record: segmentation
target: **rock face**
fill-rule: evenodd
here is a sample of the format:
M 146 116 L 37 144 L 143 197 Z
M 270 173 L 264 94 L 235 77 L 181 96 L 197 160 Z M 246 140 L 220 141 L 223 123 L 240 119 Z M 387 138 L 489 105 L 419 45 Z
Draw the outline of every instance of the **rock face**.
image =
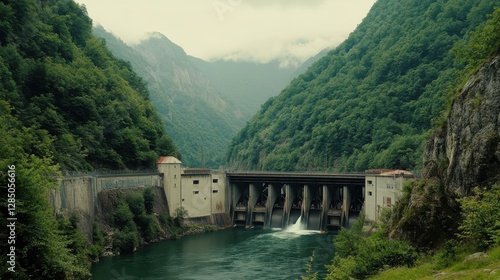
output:
M 446 187 L 446 191 L 450 194 L 461 196 L 468 194 L 474 186 L 486 186 L 500 181 L 500 55 L 489 60 L 475 75 L 471 76 L 458 96 L 454 100 L 445 126 L 433 136 L 427 145 L 424 154 L 422 174 L 425 178 L 438 177 Z

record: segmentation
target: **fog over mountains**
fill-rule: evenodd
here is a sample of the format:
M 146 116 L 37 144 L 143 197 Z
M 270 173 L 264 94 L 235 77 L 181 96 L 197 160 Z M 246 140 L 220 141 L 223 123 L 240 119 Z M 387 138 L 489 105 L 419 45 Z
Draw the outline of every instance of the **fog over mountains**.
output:
M 130 62 L 134 70 L 147 82 L 150 93 L 150 99 L 159 112 L 169 134 L 173 139 L 182 155 L 182 161 L 185 166 L 198 167 L 203 166 L 216 168 L 223 164 L 226 148 L 235 135 L 268 98 L 276 95 L 301 71 L 305 71 L 316 57 L 306 62 L 298 68 L 282 68 L 277 60 L 264 64 L 248 62 L 220 61 L 209 62 L 187 55 L 184 50 L 160 33 L 151 33 L 146 39 L 135 45 L 128 45 L 102 27 L 94 27 L 94 34 L 105 40 L 108 47 L 116 57 Z

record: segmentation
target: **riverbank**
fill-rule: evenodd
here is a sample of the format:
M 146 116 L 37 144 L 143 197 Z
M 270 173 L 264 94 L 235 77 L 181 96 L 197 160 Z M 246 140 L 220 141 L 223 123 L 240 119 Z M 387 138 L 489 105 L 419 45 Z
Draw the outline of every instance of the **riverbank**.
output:
M 444 268 L 438 269 L 439 265 L 439 259 L 435 257 L 424 258 L 418 262 L 416 266 L 410 268 L 406 267 L 393 268 L 384 271 L 370 278 L 374 280 L 392 279 L 396 280 L 419 279 L 435 279 L 444 280 L 448 279 L 452 280 L 463 279 L 500 279 L 500 247 L 497 247 L 483 253 L 481 252 L 471 254 L 463 252 L 452 262 Z
M 230 218 L 228 213 L 216 214 L 205 217 L 190 218 L 188 212 L 182 208 L 175 209 L 175 213 L 169 213 L 163 189 L 151 187 L 139 187 L 137 188 L 108 190 L 98 194 L 94 219 L 90 242 L 92 247 L 89 254 L 93 263 L 98 262 L 100 256 L 110 257 L 133 252 L 146 245 L 164 240 L 177 239 L 187 235 L 199 234 L 224 228 L 230 225 Z
M 152 244 L 167 240 L 177 240 L 190 235 L 202 234 L 219 230 L 225 229 L 227 227 L 219 227 L 214 225 L 198 224 L 187 224 L 175 229 L 174 233 L 165 232 L 165 235 L 162 236 L 155 240 L 152 240 L 148 242 L 142 241 L 139 242 L 139 246 L 135 247 L 131 252 L 135 252 L 145 246 L 152 245 Z M 105 247 L 102 253 L 99 257 L 113 257 L 119 256 L 122 252 L 117 252 L 113 250 L 113 246 L 112 242 L 113 238 L 113 232 L 108 232 L 108 238 L 109 242 Z M 99 263 L 99 258 L 96 260 L 92 263 Z

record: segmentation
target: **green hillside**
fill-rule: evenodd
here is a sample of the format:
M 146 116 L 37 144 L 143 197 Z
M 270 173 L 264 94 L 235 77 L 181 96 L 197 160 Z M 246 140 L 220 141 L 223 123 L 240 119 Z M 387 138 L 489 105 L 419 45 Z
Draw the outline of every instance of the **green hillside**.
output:
M 447 93 L 462 66 L 454 62 L 453 46 L 462 40 L 467 33 L 486 20 L 486 15 L 491 13 L 496 2 L 492 0 L 413 1 L 409 0 L 381 0 L 376 2 L 367 16 L 347 40 L 311 66 L 308 71 L 292 81 L 277 97 L 269 99 L 262 108 L 240 132 L 229 147 L 227 158 L 229 166 L 236 169 L 289 170 L 315 170 L 360 171 L 370 168 L 399 168 L 412 170 L 417 169 L 421 158 L 425 136 L 446 105 Z
M 226 61 L 222 60 L 209 62 L 193 58 L 192 60 L 205 74 L 213 85 L 227 101 L 241 112 L 242 116 L 241 120 L 238 124 L 238 129 L 241 129 L 247 120 L 248 120 L 259 110 L 261 105 L 269 98 L 278 94 L 292 79 L 291 77 L 296 77 L 297 75 L 292 76 L 296 69 L 294 68 L 281 68 L 279 61 L 272 61 L 265 63 L 258 63 L 239 61 Z M 235 136 L 237 132 L 236 130 L 231 138 Z
M 161 154 L 177 154 L 176 149 L 168 136 L 155 110 L 149 101 L 148 92 L 143 82 L 131 69 L 130 65 L 113 57 L 101 41 L 91 34 L 91 21 L 82 9 L 70 1 L 14 1 L 6 4 L 2 4 L 0 61 L 1 81 L 0 99 L 9 104 L 12 109 L 12 115 L 24 126 L 36 130 L 39 138 L 50 140 L 49 148 L 55 160 L 63 170 L 84 170 L 94 168 L 120 169 L 127 168 L 153 168 L 155 159 Z
M 0 2 L 0 164 L 1 219 L 6 222 L 8 218 L 17 218 L 8 222 L 16 226 L 7 228 L 5 223 L 0 234 L 4 240 L 2 246 L 0 279 L 89 279 L 90 261 L 87 255 L 92 249 L 76 227 L 77 221 L 54 217 L 54 210 L 48 204 L 48 191 L 57 187 L 56 175 L 61 171 L 78 171 L 95 169 L 130 169 L 153 168 L 159 155 L 179 155 L 172 141 L 167 135 L 155 109 L 150 103 L 145 85 L 128 64 L 113 57 L 101 41 L 92 35 L 92 23 L 84 8 L 69 0 L 8 0 Z
M 187 55 L 184 50 L 160 33 L 152 33 L 140 43 L 128 45 L 101 27 L 96 27 L 93 31 L 96 36 L 105 39 L 107 47 L 119 58 L 129 61 L 137 73 L 147 82 L 152 102 L 157 109 L 169 134 L 174 140 L 183 156 L 182 162 L 186 166 L 205 166 L 218 169 L 225 161 L 224 154 L 231 140 L 266 99 L 275 95 L 291 80 L 290 76 L 294 69 L 282 69 L 276 61 L 263 64 L 244 62 L 221 61 L 209 62 Z

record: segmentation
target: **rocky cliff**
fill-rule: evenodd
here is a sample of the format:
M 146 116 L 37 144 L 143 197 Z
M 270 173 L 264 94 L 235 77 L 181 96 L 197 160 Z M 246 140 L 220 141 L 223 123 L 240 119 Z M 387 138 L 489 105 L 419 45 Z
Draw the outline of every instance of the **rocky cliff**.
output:
M 474 186 L 487 186 L 500 180 L 500 54 L 488 61 L 473 75 L 468 80 L 458 96 L 454 100 L 445 125 L 432 138 L 427 144 L 424 154 L 422 173 L 425 178 L 437 177 L 446 187 L 447 193 L 462 196 L 469 193 Z

